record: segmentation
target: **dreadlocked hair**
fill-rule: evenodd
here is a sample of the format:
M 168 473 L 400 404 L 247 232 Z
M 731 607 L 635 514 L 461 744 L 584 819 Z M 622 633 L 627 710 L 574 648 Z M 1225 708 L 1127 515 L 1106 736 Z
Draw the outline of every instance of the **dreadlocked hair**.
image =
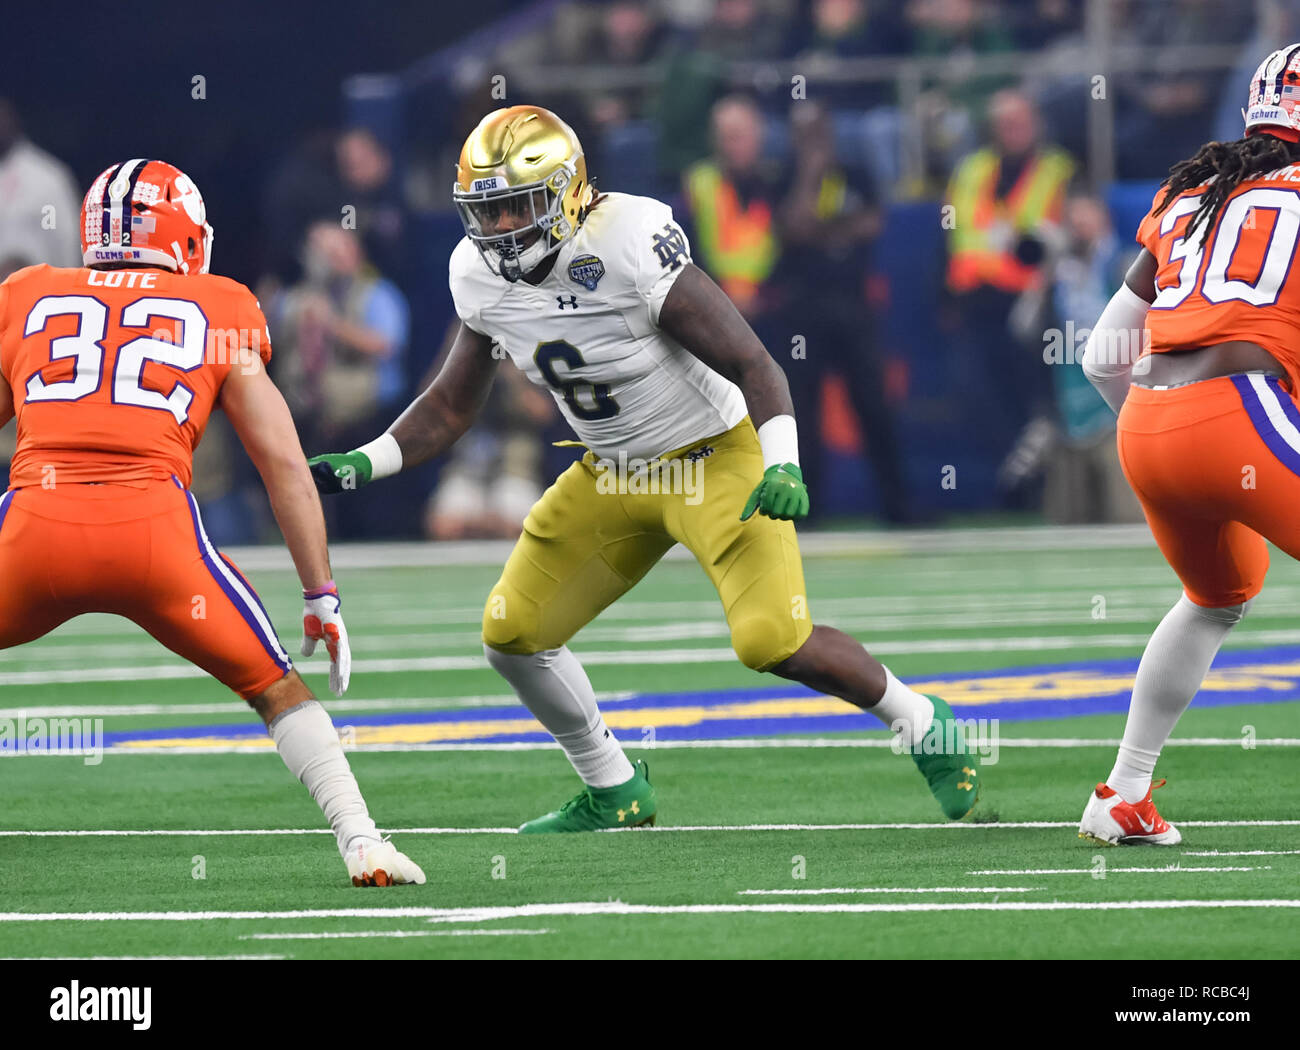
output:
M 1202 243 L 1226 200 L 1243 181 L 1290 165 L 1300 160 L 1300 143 L 1292 143 L 1268 134 L 1258 134 L 1233 141 L 1207 143 L 1191 158 L 1175 164 L 1162 184 L 1166 191 L 1154 214 L 1162 213 L 1177 196 L 1213 179 L 1203 196 L 1200 204 L 1187 228 L 1189 233 L 1200 226 Z

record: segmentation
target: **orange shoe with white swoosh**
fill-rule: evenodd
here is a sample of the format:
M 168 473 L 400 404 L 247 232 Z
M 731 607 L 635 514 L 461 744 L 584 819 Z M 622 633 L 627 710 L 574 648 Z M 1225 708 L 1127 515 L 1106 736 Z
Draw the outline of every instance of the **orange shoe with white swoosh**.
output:
M 1172 846 L 1181 843 L 1181 833 L 1159 815 L 1152 801 L 1152 790 L 1163 786 L 1166 781 L 1162 779 L 1152 785 L 1140 803 L 1132 804 L 1124 801 L 1114 790 L 1104 783 L 1099 783 L 1090 797 L 1079 826 L 1078 836 L 1101 845 L 1143 845 Z

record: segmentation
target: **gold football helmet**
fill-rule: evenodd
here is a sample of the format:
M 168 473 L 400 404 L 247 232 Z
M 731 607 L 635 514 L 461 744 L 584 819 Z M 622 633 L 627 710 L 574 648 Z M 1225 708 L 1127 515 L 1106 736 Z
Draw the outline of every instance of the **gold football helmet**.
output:
M 457 167 L 458 178 L 453 187 L 453 197 L 467 236 L 476 245 L 490 271 L 514 283 L 554 252 L 577 230 L 595 193 L 588 179 L 583 149 L 572 129 L 551 111 L 538 107 L 521 105 L 496 110 L 486 115 L 464 142 Z

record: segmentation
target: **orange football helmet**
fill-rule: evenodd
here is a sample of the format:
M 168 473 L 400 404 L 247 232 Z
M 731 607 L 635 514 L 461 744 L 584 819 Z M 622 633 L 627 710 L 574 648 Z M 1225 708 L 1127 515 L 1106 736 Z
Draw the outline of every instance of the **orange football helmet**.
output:
M 133 262 L 156 265 L 184 274 L 208 273 L 214 231 L 206 221 L 206 210 L 201 194 L 190 178 L 173 165 L 157 160 L 134 159 L 107 168 L 95 179 L 85 197 L 81 214 L 83 261 L 86 266 Z

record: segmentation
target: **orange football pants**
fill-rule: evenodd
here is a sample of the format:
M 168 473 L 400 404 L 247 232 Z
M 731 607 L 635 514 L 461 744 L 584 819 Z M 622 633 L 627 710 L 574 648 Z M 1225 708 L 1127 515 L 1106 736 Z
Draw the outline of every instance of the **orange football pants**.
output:
M 27 487 L 0 495 L 0 649 L 37 639 L 72 617 L 89 612 L 113 613 L 131 619 L 169 649 L 197 665 L 246 699 L 258 694 L 285 675 L 292 666 L 256 593 L 232 562 L 217 551 L 208 540 L 193 496 L 174 479 L 147 483 L 62 484 L 50 489 Z
M 1269 565 L 1267 539 L 1293 558 L 1300 558 L 1300 406 L 1278 378 L 1259 375 L 1233 375 L 1162 390 L 1131 386 L 1118 420 L 1118 448 L 1121 465 L 1142 506 L 1159 548 L 1179 577 L 1190 600 L 1206 608 L 1240 604 L 1260 592 Z

